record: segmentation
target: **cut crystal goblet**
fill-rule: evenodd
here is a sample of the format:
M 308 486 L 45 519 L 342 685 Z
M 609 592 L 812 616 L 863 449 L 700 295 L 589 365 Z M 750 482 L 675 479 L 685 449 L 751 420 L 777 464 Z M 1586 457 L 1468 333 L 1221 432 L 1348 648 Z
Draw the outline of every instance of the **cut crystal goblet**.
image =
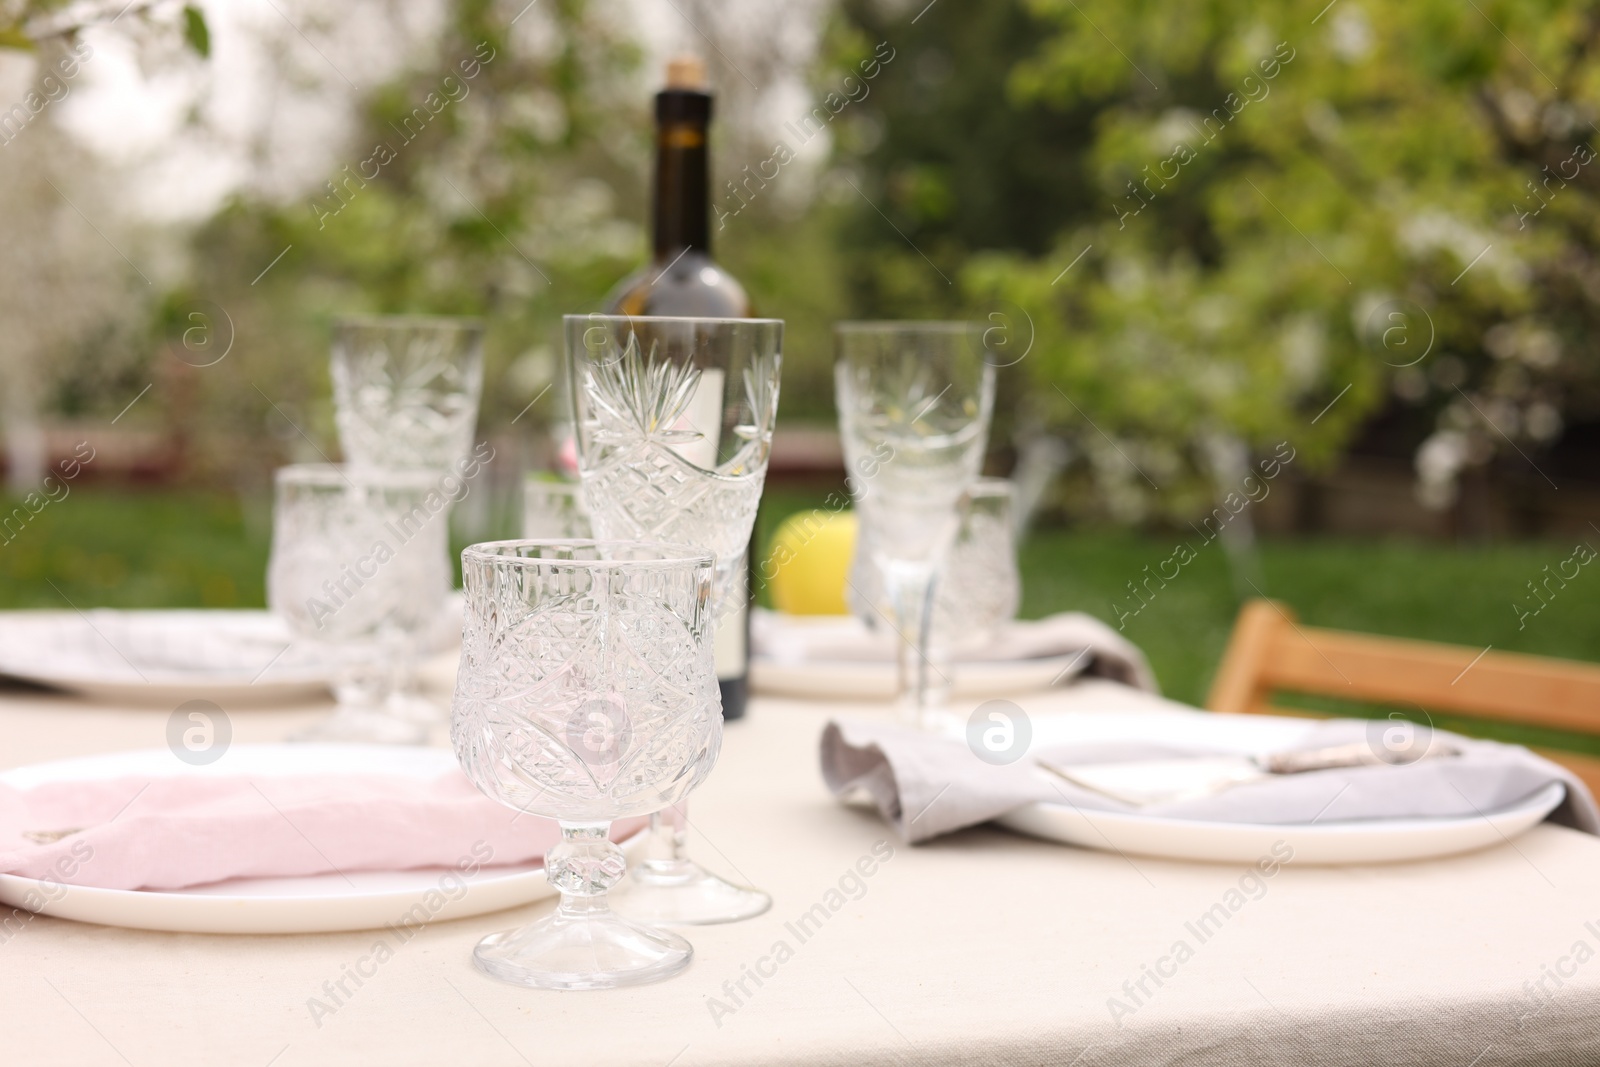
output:
M 565 318 L 567 355 L 579 466 L 585 501 L 597 536 L 685 542 L 715 555 L 719 655 L 729 659 L 743 657 L 745 633 L 734 624 L 747 597 L 746 553 L 764 484 L 777 408 L 783 323 L 779 320 L 572 315 Z M 765 892 L 734 884 L 704 869 L 686 855 L 687 820 L 682 811 L 652 816 L 650 837 L 618 907 L 651 922 L 701 924 L 737 921 L 763 913 L 772 902 Z
M 595 990 L 668 978 L 688 965 L 693 951 L 684 938 L 613 913 L 605 894 L 625 875 L 625 856 L 607 835 L 612 820 L 655 812 L 679 802 L 706 777 L 720 749 L 722 718 L 712 659 L 713 557 L 695 548 L 654 543 L 573 540 L 496 542 L 471 546 L 462 552 L 466 603 L 462 650 L 452 711 L 452 740 L 462 768 L 481 791 L 511 808 L 559 820 L 562 839 L 546 856 L 546 875 L 562 896 L 554 913 L 524 928 L 489 936 L 473 951 L 476 966 L 498 979 L 529 987 Z
M 898 689 L 903 710 L 913 721 L 925 724 L 934 677 L 929 651 L 936 580 L 959 526 L 961 498 L 980 473 L 993 405 L 995 370 L 984 347 L 984 334 L 976 324 L 961 322 L 860 322 L 836 324 L 836 399 L 850 488 L 886 592 L 899 642 Z

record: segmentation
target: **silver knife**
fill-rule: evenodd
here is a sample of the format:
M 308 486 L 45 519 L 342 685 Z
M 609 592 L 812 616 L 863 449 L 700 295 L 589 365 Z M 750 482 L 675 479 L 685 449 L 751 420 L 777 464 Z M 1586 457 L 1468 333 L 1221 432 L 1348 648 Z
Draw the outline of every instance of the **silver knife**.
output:
M 1254 756 L 1232 755 L 1085 764 L 1061 764 L 1042 757 L 1036 761 L 1041 767 L 1075 784 L 1136 807 L 1206 797 L 1240 785 L 1284 775 L 1339 768 L 1378 765 L 1397 765 L 1458 754 L 1460 749 L 1448 744 L 1429 740 L 1404 750 L 1380 751 L 1364 741 L 1326 747 L 1283 751 Z

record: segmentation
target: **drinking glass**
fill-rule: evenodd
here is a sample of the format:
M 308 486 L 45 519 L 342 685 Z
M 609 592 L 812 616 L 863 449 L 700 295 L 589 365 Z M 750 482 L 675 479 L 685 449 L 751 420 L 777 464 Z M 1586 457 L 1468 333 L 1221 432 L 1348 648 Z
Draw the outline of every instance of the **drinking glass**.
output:
M 716 760 L 721 740 L 721 706 L 713 669 L 713 558 L 696 548 L 655 543 L 577 540 L 496 542 L 471 546 L 461 554 L 466 598 L 462 649 L 452 712 L 452 739 L 460 765 L 481 791 L 510 808 L 559 820 L 562 840 L 546 854 L 545 873 L 562 897 L 554 913 L 523 928 L 493 935 L 478 943 L 473 957 L 478 968 L 503 981 L 538 988 L 591 989 L 645 983 L 669 977 L 689 965 L 692 946 L 673 933 L 636 923 L 611 911 L 605 894 L 625 875 L 625 857 L 608 836 L 611 820 L 648 814 L 678 802 L 702 781 Z
M 437 472 L 340 467 L 328 464 L 299 464 L 277 470 L 273 539 L 267 578 L 268 604 L 287 621 L 295 637 L 324 646 L 337 663 L 334 691 L 339 706 L 334 715 L 296 737 L 300 740 L 370 741 L 421 744 L 427 731 L 408 713 L 407 691 L 418 646 L 444 609 L 451 579 L 447 532 L 448 495 Z
M 1014 618 L 1020 602 L 1020 585 L 1013 520 L 1014 486 L 1008 479 L 980 477 L 973 481 L 959 503 L 959 525 L 947 555 L 937 590 L 930 639 L 936 647 L 952 652 L 983 645 L 993 639 L 999 627 Z
M 483 371 L 483 325 L 479 320 L 420 316 L 352 316 L 335 322 L 331 367 L 338 433 L 346 460 L 352 466 L 445 470 L 469 453 L 480 400 Z
M 575 482 L 553 480 L 542 474 L 527 474 L 524 479 L 522 537 L 529 539 L 559 539 L 588 538 L 592 536 L 592 524 L 582 498 L 581 485 Z
M 836 324 L 835 382 L 841 434 L 851 490 L 862 524 L 870 530 L 870 553 L 882 579 L 898 638 L 898 690 L 902 706 L 913 720 L 922 722 L 931 703 L 929 645 L 935 585 L 943 559 L 959 527 L 961 498 L 978 475 L 985 448 L 994 395 L 994 368 L 987 358 L 980 326 L 963 322 L 864 322 Z
M 738 608 L 746 595 L 745 556 L 764 482 L 777 407 L 783 323 L 779 320 L 572 315 L 565 318 L 567 361 L 583 493 L 597 537 L 684 542 L 713 553 L 716 570 L 715 616 L 720 619 Z M 644 858 L 634 866 L 630 889 L 618 902 L 630 914 L 649 921 L 697 924 L 739 920 L 763 913 L 772 903 L 766 893 L 733 884 L 701 868 L 686 855 L 686 820 L 679 810 L 669 818 L 654 814 Z M 725 627 L 721 640 L 741 640 L 743 635 Z
M 1000 626 L 1014 617 L 1020 602 L 1020 584 L 1013 527 L 1014 487 L 1008 479 L 977 478 L 958 502 L 959 522 L 935 589 L 928 653 L 931 662 L 928 700 L 932 705 L 948 696 L 948 663 L 956 654 L 991 642 Z M 850 568 L 848 598 L 853 612 L 870 628 L 877 629 L 885 610 L 883 584 L 871 548 L 872 530 L 865 524 L 859 524 L 854 557 Z

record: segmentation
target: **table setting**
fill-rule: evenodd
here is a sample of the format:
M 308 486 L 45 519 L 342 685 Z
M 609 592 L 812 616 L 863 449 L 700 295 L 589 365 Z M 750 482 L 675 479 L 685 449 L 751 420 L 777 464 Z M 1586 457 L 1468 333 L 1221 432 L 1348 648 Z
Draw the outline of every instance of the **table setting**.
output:
M 22 684 L 0 693 L 0 892 L 7 974 L 47 976 L 45 993 L 7 991 L 11 1005 L 61 1015 L 76 988 L 153 975 L 97 1023 L 135 1063 L 162 1041 L 137 1018 L 192 999 L 202 1015 L 175 1040 L 185 1059 L 225 1048 L 227 1062 L 342 1062 L 358 1053 L 406 1063 L 447 1054 L 639 1063 L 836 1062 L 1253 1062 L 1268 1048 L 1348 1063 L 1382 1045 L 1424 1063 L 1456 1027 L 1525 1057 L 1572 1046 L 1600 985 L 1578 978 L 1535 1033 L 1523 1035 L 1499 964 L 1538 979 L 1528 947 L 1589 936 L 1559 916 L 1600 887 L 1600 813 L 1581 780 L 1525 748 L 1392 721 L 1211 714 L 1164 698 L 1138 645 L 1084 611 L 1022 621 L 1010 484 L 981 475 L 994 399 L 994 367 L 980 327 L 964 322 L 841 323 L 835 331 L 835 379 L 850 498 L 850 559 L 795 564 L 834 615 L 758 609 L 750 623 L 752 714 L 726 724 L 713 650 L 751 595 L 749 551 L 778 415 L 784 323 L 770 319 L 571 315 L 563 323 L 577 478 L 531 472 L 524 482 L 522 538 L 471 544 L 459 553 L 463 589 L 452 590 L 448 517 L 492 455 L 473 441 L 482 377 L 482 324 L 470 320 L 360 317 L 336 324 L 332 374 L 344 460 L 277 470 L 267 612 L 6 613 L 0 621 L 0 669 Z M 1217 989 L 1237 979 L 1258 990 L 1260 1010 L 1240 1012 Z M 236 967 L 255 975 L 254 1004 L 221 987 Z M 1444 1014 L 1428 1024 L 1406 1022 L 1405 1004 L 1427 1002 Z

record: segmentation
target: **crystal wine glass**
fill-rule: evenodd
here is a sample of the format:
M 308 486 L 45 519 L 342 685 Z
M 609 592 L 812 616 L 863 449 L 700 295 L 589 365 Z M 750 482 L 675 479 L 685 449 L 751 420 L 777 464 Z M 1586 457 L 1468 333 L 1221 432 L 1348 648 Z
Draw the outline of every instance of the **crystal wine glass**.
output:
M 483 325 L 479 320 L 420 316 L 351 316 L 335 322 L 331 364 L 337 428 L 347 462 L 353 466 L 445 470 L 470 453 L 479 406 L 483 374 Z
M 994 367 L 987 359 L 979 326 L 963 322 L 863 322 L 837 324 L 835 380 L 841 435 L 855 506 L 870 534 L 872 558 L 881 574 L 899 640 L 898 689 L 902 705 L 911 718 L 921 723 L 930 704 L 929 642 L 935 582 L 945 555 L 959 528 L 961 497 L 977 477 L 985 449 L 994 396 Z
M 476 966 L 502 981 L 538 988 L 591 989 L 645 983 L 669 977 L 689 965 L 692 946 L 675 934 L 612 913 L 605 893 L 625 875 L 625 856 L 607 836 L 611 820 L 648 814 L 678 802 L 703 780 L 719 754 L 722 721 L 713 665 L 713 558 L 698 549 L 657 543 L 576 541 L 500 541 L 471 546 L 462 553 L 466 603 L 462 650 L 452 713 L 452 743 L 466 775 L 488 796 L 514 809 L 559 820 L 562 838 L 546 855 L 545 872 L 562 897 L 554 913 L 526 927 L 489 936 L 473 951 Z
M 419 643 L 442 613 L 451 583 L 447 530 L 448 503 L 437 472 L 367 469 L 302 463 L 277 470 L 273 539 L 267 579 L 269 605 L 286 620 L 296 637 L 324 646 L 338 663 L 334 688 L 339 707 L 334 715 L 296 739 L 422 743 L 426 730 L 406 715 L 402 698 Z
M 783 322 L 776 320 L 573 315 L 565 318 L 567 355 L 580 474 L 591 520 L 598 537 L 684 542 L 711 552 L 716 560 L 716 616 L 723 620 L 746 598 L 746 553 L 765 479 L 778 396 Z M 764 912 L 772 903 L 766 893 L 733 884 L 703 869 L 685 854 L 686 821 L 681 811 L 653 816 L 646 855 L 634 866 L 630 890 L 618 902 L 627 913 L 649 921 L 698 924 L 741 920 Z M 742 656 L 744 634 L 733 627 L 719 627 L 718 648 Z

